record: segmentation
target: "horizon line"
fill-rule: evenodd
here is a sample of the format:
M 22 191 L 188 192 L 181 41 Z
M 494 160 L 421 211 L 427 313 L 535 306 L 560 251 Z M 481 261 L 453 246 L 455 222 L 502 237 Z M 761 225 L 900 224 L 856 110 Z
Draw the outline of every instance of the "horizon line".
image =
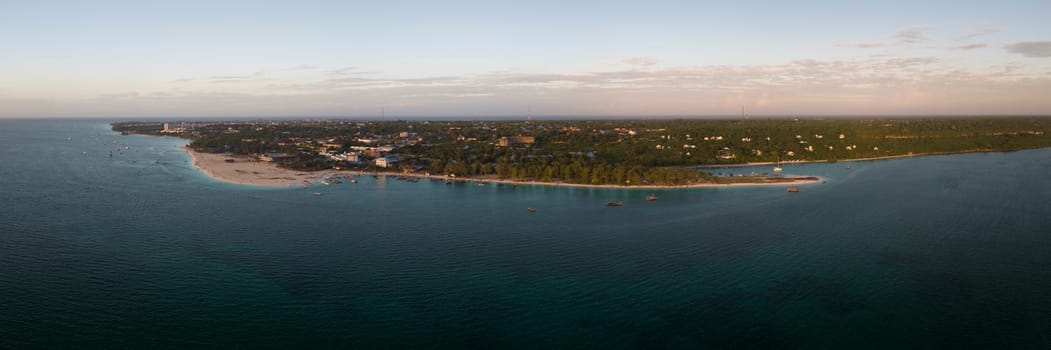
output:
M 1044 118 L 1051 117 L 1051 113 L 1045 114 L 1003 114 L 986 113 L 982 114 L 768 114 L 743 116 L 737 115 L 680 115 L 676 114 L 656 115 L 613 115 L 591 114 L 541 115 L 500 115 L 478 116 L 450 115 L 432 115 L 380 116 L 376 115 L 364 116 L 341 115 L 295 116 L 149 116 L 130 117 L 80 116 L 7 117 L 0 116 L 0 120 L 102 120 L 125 121 L 148 120 L 221 120 L 225 121 L 274 120 L 386 120 L 390 121 L 405 120 L 495 120 L 642 120 L 649 119 L 656 120 L 683 119 L 738 120 L 765 119 L 788 119 L 841 118 L 845 119 L 860 118 Z

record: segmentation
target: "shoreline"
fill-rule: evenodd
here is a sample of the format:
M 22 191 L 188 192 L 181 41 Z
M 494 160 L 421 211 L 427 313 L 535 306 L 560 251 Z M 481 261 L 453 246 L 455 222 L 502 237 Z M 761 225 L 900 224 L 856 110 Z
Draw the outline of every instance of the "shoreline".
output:
M 324 174 L 289 170 L 280 168 L 274 165 L 258 161 L 246 156 L 197 152 L 185 146 L 179 147 L 191 157 L 191 163 L 196 170 L 213 179 L 222 182 L 253 186 L 282 187 L 297 185 L 307 185 L 319 181 Z M 235 162 L 227 162 L 226 159 L 233 159 Z
M 835 162 L 853 162 L 900 159 L 905 158 L 946 155 L 977 153 L 1013 152 L 1018 150 L 1008 150 L 1004 151 L 989 149 L 976 149 L 972 150 L 965 150 L 953 152 L 937 152 L 899 155 L 835 160 Z M 707 165 L 685 166 L 681 168 L 700 169 L 736 168 L 743 167 L 767 166 L 779 164 L 776 162 L 752 162 L 748 163 Z M 784 161 L 779 163 L 783 165 L 790 164 L 831 163 L 827 160 L 797 160 L 795 161 Z
M 261 162 L 245 156 L 196 152 L 187 147 L 179 147 L 191 157 L 193 167 L 205 175 L 217 181 L 243 185 L 273 187 L 310 186 L 326 177 L 334 175 L 348 175 L 405 176 L 445 181 L 487 183 L 532 186 L 546 186 L 615 189 L 673 189 L 759 186 L 793 186 L 814 184 L 825 180 L 819 177 L 809 177 L 787 178 L 791 181 L 773 182 L 737 183 L 720 184 L 716 183 L 706 183 L 683 185 L 637 185 L 633 186 L 611 185 L 597 185 L 555 182 L 522 181 L 518 180 L 450 177 L 442 175 L 408 174 L 392 172 L 374 172 L 347 170 L 327 170 L 311 172 L 299 171 L 281 168 L 269 163 Z M 231 158 L 234 162 L 226 162 Z

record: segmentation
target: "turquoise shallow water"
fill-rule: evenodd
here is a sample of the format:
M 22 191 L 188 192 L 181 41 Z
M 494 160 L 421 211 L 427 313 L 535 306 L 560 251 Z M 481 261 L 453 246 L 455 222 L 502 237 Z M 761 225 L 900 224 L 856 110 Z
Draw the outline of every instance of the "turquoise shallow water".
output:
M 643 201 L 650 191 L 488 185 L 483 187 L 362 177 L 360 183 L 302 189 L 247 187 L 216 182 L 192 169 L 178 139 L 115 135 L 103 121 L 14 121 L 0 121 L 0 348 L 331 347 L 388 348 L 817 348 L 1049 348 L 1051 337 L 1051 149 L 848 163 L 787 165 L 785 173 L 824 176 L 826 181 L 790 195 L 781 187 L 663 190 L 657 202 Z M 624 207 L 603 207 L 608 200 L 624 200 Z M 130 149 L 107 155 L 126 143 Z

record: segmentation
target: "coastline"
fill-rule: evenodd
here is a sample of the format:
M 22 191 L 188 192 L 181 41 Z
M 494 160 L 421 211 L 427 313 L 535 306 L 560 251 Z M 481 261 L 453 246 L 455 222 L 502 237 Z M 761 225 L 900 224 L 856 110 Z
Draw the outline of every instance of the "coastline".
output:
M 188 153 L 192 160 L 192 165 L 200 172 L 218 181 L 244 185 L 277 187 L 298 186 L 308 186 L 319 181 L 326 176 L 337 175 L 351 175 L 355 174 L 385 176 L 398 176 L 407 174 L 391 172 L 366 172 L 347 170 L 328 170 L 312 172 L 306 172 L 284 169 L 272 164 L 257 161 L 250 157 L 197 152 L 187 147 L 179 147 Z M 623 189 L 671 189 L 758 186 L 793 186 L 813 184 L 824 180 L 817 177 L 797 178 L 781 182 L 741 183 L 731 183 L 727 184 L 709 183 L 682 185 L 638 185 L 632 186 L 610 185 L 596 185 L 555 182 L 524 181 L 501 179 L 475 178 L 453 178 L 441 175 L 409 174 L 407 176 L 437 180 L 450 180 L 454 181 L 532 186 L 550 186 L 588 188 Z M 226 161 L 233 158 L 233 162 Z
M 988 149 L 976 149 L 972 150 L 965 150 L 954 152 L 940 152 L 922 153 L 898 155 L 876 157 L 845 159 L 837 160 L 834 162 L 854 162 L 867 161 L 886 160 L 917 157 L 977 153 L 1004 152 L 1013 152 L 1011 151 L 1003 151 Z M 683 168 L 698 169 L 707 169 L 730 168 L 764 166 L 774 165 L 779 164 L 776 162 L 749 162 L 751 163 L 727 164 L 706 165 L 690 166 L 683 166 Z M 828 163 L 830 160 L 796 160 L 794 161 L 786 161 L 780 162 L 781 165 L 790 164 Z

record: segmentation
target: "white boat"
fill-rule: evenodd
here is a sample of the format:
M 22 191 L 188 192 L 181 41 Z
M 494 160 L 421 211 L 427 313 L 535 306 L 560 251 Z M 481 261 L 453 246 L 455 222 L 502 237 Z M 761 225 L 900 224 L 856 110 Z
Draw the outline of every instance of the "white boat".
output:
M 782 167 L 776 166 L 773 168 L 773 172 L 775 173 L 779 173 L 783 171 Z

